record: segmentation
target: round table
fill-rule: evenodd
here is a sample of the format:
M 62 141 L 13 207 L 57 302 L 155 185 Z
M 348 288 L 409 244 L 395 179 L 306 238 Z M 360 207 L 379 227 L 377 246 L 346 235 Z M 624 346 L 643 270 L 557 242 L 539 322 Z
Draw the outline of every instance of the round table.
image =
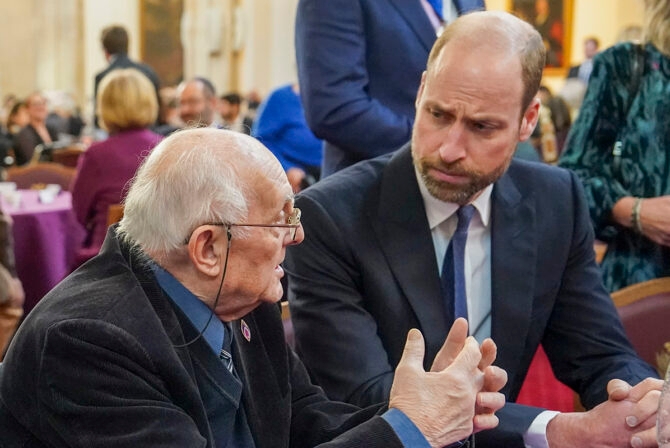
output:
M 76 251 L 85 236 L 84 230 L 76 220 L 72 208 L 70 192 L 61 191 L 51 203 L 41 203 L 38 190 L 20 190 L 21 199 L 19 204 L 15 206 L 8 203 L 4 197 L 0 200 L 3 211 L 13 219 L 13 232 L 17 274 L 23 285 L 26 294 L 24 308 L 26 315 L 47 292 L 70 273 Z

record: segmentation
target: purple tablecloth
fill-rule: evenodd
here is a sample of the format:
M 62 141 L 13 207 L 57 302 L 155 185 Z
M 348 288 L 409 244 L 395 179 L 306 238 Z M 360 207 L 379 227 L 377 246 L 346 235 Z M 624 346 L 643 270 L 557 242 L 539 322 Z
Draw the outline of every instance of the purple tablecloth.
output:
M 74 258 L 75 253 L 82 241 L 85 233 L 77 221 L 72 210 L 70 192 L 61 192 L 52 203 L 44 204 L 39 201 L 38 191 L 28 190 L 21 190 L 21 203 L 16 207 L 9 205 L 3 198 L 2 203 L 3 210 L 12 217 L 17 273 L 22 282 L 26 296 L 24 306 L 25 314 L 29 312 L 44 295 L 69 274 Z

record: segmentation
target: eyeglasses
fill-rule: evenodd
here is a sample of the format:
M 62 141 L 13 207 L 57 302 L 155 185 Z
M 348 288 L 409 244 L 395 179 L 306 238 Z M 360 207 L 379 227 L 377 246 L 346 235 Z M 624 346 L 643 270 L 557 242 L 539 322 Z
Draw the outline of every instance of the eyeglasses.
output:
M 244 223 L 234 223 L 212 222 L 204 223 L 200 225 L 224 226 L 229 228 L 234 226 L 241 227 L 256 227 L 279 228 L 286 228 L 291 229 L 290 234 L 292 242 L 296 241 L 297 231 L 301 224 L 301 210 L 298 208 L 294 208 L 291 214 L 287 216 L 286 223 L 282 224 L 266 224 Z M 190 234 L 185 240 L 184 244 L 188 244 L 190 238 Z
M 229 226 L 246 227 L 266 227 L 287 228 L 292 229 L 290 233 L 292 241 L 296 241 L 297 231 L 300 226 L 301 216 L 301 210 L 298 208 L 293 208 L 293 212 L 287 217 L 286 223 L 282 224 L 254 224 L 236 223 L 232 223 L 228 224 Z

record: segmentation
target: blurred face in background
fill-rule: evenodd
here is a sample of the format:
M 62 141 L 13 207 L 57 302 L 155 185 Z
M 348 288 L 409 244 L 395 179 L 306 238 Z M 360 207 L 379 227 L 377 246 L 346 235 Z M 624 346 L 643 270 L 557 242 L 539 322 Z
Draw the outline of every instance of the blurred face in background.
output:
M 34 93 L 29 96 L 26 101 L 26 105 L 29 118 L 31 122 L 45 122 L 48 112 L 47 105 L 47 101 L 45 97 L 38 93 Z
M 216 106 L 216 97 L 212 96 L 208 97 L 202 83 L 198 81 L 192 81 L 180 86 L 178 93 L 179 107 L 179 115 L 184 124 L 188 126 L 209 126 L 214 120 L 214 114 Z
M 591 59 L 597 54 L 598 50 L 598 46 L 595 41 L 591 40 L 586 40 L 584 44 L 584 54 L 586 58 L 587 59 Z
M 228 122 L 232 122 L 238 117 L 240 110 L 240 105 L 231 103 L 224 99 L 221 99 L 219 107 L 219 112 L 222 118 Z

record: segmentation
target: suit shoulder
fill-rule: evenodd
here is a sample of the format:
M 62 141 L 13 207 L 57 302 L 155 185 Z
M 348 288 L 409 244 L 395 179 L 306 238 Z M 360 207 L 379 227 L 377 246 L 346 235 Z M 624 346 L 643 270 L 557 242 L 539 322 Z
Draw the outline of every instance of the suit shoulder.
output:
M 300 193 L 299 197 L 306 197 L 324 206 L 329 205 L 342 205 L 359 203 L 380 183 L 383 171 L 390 159 L 392 154 L 387 154 L 377 158 L 360 162 L 335 173 L 323 179 Z
M 549 189 L 564 188 L 570 188 L 574 181 L 574 176 L 572 172 L 566 169 L 542 163 L 519 160 L 513 160 L 507 172 L 507 173 L 514 181 L 525 189 L 533 191 Z

